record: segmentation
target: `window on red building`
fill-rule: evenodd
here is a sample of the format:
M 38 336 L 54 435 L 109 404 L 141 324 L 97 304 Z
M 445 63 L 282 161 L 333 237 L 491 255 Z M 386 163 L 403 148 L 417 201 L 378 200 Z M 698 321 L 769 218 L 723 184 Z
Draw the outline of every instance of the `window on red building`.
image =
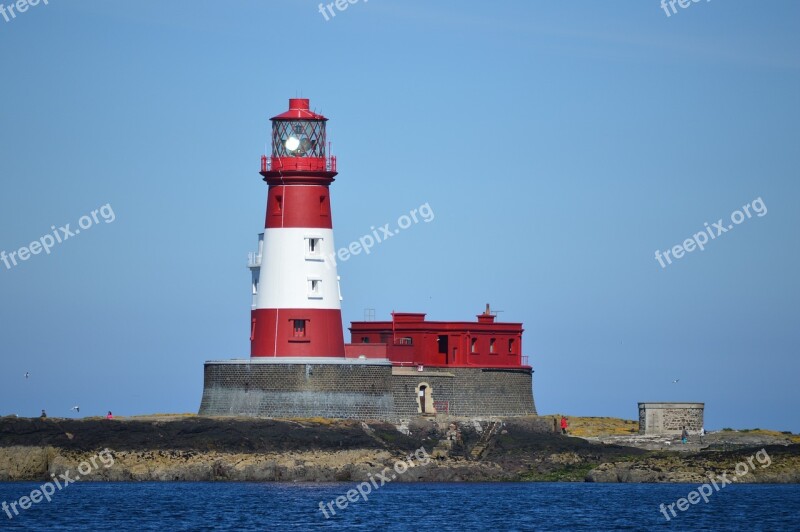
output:
M 496 353 L 495 345 L 496 343 L 496 339 L 492 338 L 490 339 L 489 352 L 493 354 Z
M 472 338 L 471 341 L 471 353 L 477 353 L 477 338 Z
M 510 354 L 514 354 L 515 345 L 514 339 L 509 339 L 508 342 L 508 353 Z

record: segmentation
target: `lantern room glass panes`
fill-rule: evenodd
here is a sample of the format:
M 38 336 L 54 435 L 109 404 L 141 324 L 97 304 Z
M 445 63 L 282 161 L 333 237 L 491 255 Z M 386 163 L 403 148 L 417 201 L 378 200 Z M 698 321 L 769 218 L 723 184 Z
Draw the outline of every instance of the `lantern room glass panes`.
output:
M 272 142 L 273 148 L 272 157 L 325 157 L 325 122 L 318 120 L 274 120 L 273 125 L 273 135 Z

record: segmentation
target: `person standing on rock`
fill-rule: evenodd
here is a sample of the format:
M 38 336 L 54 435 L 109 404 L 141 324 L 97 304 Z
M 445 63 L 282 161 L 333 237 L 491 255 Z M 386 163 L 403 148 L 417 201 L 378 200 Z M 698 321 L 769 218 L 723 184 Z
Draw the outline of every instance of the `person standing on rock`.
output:
M 113 415 L 111 411 L 108 411 L 108 413 L 106 417 L 108 420 L 112 420 L 113 419 Z
M 42 419 L 46 419 L 47 417 L 47 415 L 44 409 L 43 408 L 40 418 Z
M 567 419 L 566 417 L 562 416 L 561 419 L 560 424 L 563 436 L 564 435 L 566 435 L 568 426 Z

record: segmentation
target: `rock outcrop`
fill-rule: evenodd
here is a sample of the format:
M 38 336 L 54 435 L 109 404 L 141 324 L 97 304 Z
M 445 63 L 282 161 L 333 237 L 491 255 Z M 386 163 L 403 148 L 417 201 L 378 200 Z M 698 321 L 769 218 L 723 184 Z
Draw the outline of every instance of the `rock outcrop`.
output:
M 280 420 L 175 416 L 120 420 L 88 419 L 84 420 L 0 418 L 0 481 L 45 480 L 67 474 L 86 480 L 109 481 L 235 481 L 362 482 L 380 474 L 393 475 L 396 482 L 509 481 L 674 482 L 705 482 L 706 475 L 734 471 L 736 464 L 751 458 L 760 448 L 687 452 L 654 451 L 553 434 L 551 420 L 532 417 L 501 420 L 417 419 L 397 427 L 388 423 L 321 419 L 309 420 Z M 800 444 L 765 446 L 772 460 L 769 467 L 760 467 L 740 480 L 747 482 L 800 482 Z

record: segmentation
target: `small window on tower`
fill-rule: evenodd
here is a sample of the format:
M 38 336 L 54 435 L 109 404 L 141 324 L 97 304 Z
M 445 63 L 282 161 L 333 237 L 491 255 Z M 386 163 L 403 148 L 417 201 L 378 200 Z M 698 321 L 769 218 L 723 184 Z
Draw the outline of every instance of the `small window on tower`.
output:
M 361 339 L 361 343 L 369 343 L 369 337 L 362 337 Z
M 322 260 L 322 238 L 317 236 L 305 236 L 305 258 L 308 260 Z
M 496 339 L 492 338 L 490 340 L 489 351 L 490 353 L 495 354 L 496 352 Z
M 322 299 L 322 290 L 321 288 L 322 280 L 318 279 L 310 278 L 308 280 L 308 298 Z
M 477 338 L 473 338 L 472 337 L 470 347 L 471 345 L 471 353 L 477 353 Z
M 328 197 L 324 195 L 320 197 L 320 215 L 324 216 L 328 216 L 329 209 L 328 202 L 327 203 Z
M 508 353 L 511 354 L 515 354 L 514 351 L 515 346 L 514 343 L 514 339 L 509 339 L 508 342 Z
M 278 215 L 282 214 L 282 196 L 280 195 L 276 195 L 275 198 L 275 206 L 274 215 Z
M 306 320 L 302 319 L 293 319 L 293 338 L 306 338 Z

